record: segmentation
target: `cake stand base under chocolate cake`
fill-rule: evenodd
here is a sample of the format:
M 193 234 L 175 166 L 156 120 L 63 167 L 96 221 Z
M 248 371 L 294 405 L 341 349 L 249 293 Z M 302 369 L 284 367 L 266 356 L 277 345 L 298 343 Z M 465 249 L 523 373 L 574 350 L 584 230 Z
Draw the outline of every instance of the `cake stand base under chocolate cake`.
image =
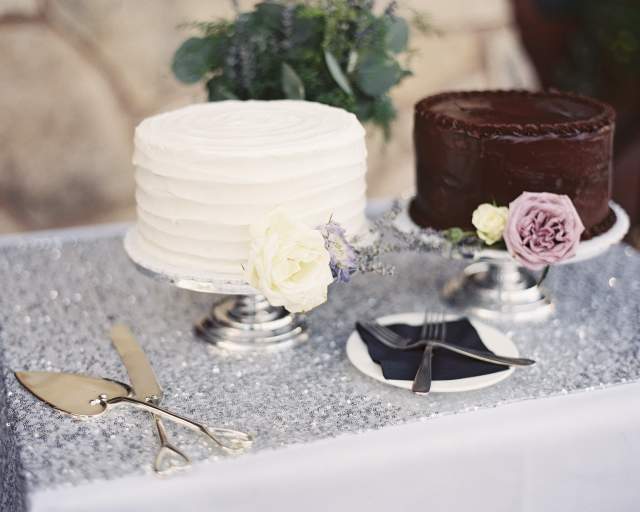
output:
M 517 265 L 505 250 L 486 248 L 475 255 L 475 261 L 469 265 L 459 274 L 445 284 L 441 292 L 443 300 L 450 306 L 466 315 L 492 321 L 526 322 L 546 319 L 554 312 L 554 303 L 550 294 L 540 283 L 540 273 L 535 273 Z M 575 256 L 560 263 L 560 267 L 588 260 L 601 255 L 613 245 L 621 241 L 629 230 L 629 218 L 625 211 L 617 204 L 610 202 L 609 207 L 613 217 L 613 224 L 608 230 L 580 243 Z M 429 239 L 432 235 L 431 230 L 423 230 L 410 218 L 408 202 L 402 202 L 397 216 L 392 221 L 395 229 L 412 238 L 423 239 L 425 248 L 429 247 Z
M 612 108 L 596 100 L 568 93 L 511 91 L 448 92 L 426 98 L 416 104 L 414 138 L 416 155 L 417 193 L 410 207 L 411 218 L 419 225 L 443 229 L 454 227 L 472 229 L 471 220 L 473 211 L 483 202 L 506 206 L 523 192 L 549 192 L 568 195 L 572 200 L 586 228 L 584 238 L 589 238 L 607 230 L 616 220 L 608 206 L 611 195 L 611 167 L 614 115 Z

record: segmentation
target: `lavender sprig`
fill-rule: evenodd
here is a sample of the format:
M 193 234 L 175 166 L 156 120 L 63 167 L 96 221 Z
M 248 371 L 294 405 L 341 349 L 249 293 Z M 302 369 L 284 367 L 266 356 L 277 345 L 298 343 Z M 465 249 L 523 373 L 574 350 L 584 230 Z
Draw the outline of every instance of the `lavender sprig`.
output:
M 346 233 L 343 227 L 334 221 L 330 221 L 319 228 L 325 240 L 325 246 L 330 256 L 330 265 L 333 276 L 340 282 L 349 282 L 350 278 L 359 268 L 356 249 L 346 240 Z
M 484 247 L 482 241 L 473 234 L 460 230 L 461 236 L 452 232 L 454 230 L 439 230 L 432 228 L 416 228 L 409 233 L 399 228 L 396 222 L 398 217 L 404 208 L 399 200 L 395 200 L 390 210 L 386 212 L 378 222 L 378 230 L 391 233 L 395 241 L 391 250 L 395 252 L 418 252 L 436 254 L 446 257 L 467 259 L 474 258 Z
M 281 44 L 283 50 L 288 50 L 292 48 L 293 27 L 294 21 L 295 5 L 292 4 L 285 7 L 282 13 L 282 18 L 283 38 Z

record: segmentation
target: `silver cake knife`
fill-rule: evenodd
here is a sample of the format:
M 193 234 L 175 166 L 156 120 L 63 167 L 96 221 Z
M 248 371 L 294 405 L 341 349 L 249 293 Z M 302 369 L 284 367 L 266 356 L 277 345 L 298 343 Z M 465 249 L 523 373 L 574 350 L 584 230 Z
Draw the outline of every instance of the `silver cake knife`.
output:
M 149 361 L 129 328 L 122 324 L 115 324 L 111 330 L 111 340 L 122 360 L 129 376 L 136 398 L 159 406 L 163 394 Z M 190 465 L 190 459 L 178 449 L 170 443 L 163 423 L 159 415 L 153 415 L 155 427 L 160 441 L 160 447 L 153 462 L 153 468 L 156 473 L 163 474 L 176 469 L 184 468 Z

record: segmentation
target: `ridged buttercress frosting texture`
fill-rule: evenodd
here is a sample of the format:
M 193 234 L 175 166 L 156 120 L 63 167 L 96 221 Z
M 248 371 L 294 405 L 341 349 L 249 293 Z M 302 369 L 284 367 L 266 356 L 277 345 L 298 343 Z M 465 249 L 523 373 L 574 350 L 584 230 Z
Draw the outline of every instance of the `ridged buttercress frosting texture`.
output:
M 133 161 L 136 169 L 138 215 L 136 250 L 175 268 L 184 268 L 186 272 L 208 272 L 240 275 L 249 250 L 249 226 L 280 205 L 311 227 L 325 223 L 332 217 L 342 224 L 349 234 L 356 234 L 364 228 L 366 153 L 363 128 L 354 116 L 340 109 L 310 102 L 284 100 L 280 101 L 229 101 L 194 105 L 146 119 L 136 129 Z

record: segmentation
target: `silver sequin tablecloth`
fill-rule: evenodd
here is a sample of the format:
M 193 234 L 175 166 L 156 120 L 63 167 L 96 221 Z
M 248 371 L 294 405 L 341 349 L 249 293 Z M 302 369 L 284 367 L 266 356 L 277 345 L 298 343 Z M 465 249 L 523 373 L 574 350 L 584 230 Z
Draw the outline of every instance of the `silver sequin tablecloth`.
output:
M 526 326 L 501 325 L 524 354 L 539 361 L 534 368 L 516 371 L 509 379 L 491 388 L 474 392 L 417 397 L 406 391 L 381 385 L 358 373 L 346 359 L 344 346 L 355 320 L 399 312 L 423 310 L 426 304 L 438 305 L 437 286 L 461 268 L 461 263 L 418 254 L 395 255 L 389 258 L 396 267 L 395 277 L 365 275 L 356 277 L 350 285 L 334 285 L 328 303 L 311 313 L 311 342 L 292 350 L 271 354 L 227 355 L 193 337 L 191 323 L 207 312 L 213 297 L 176 289 L 139 274 L 123 253 L 121 232 L 99 231 L 93 236 L 58 236 L 0 243 L 0 282 L 3 288 L 0 306 L 0 362 L 5 385 L 0 394 L 0 470 L 3 499 L 19 510 L 25 493 L 149 471 L 156 444 L 149 417 L 141 412 L 119 409 L 89 421 L 80 421 L 52 410 L 20 388 L 12 372 L 19 369 L 78 372 L 126 380 L 126 373 L 108 339 L 108 329 L 115 320 L 132 326 L 148 355 L 165 390 L 165 406 L 215 425 L 222 424 L 251 431 L 256 435 L 255 451 L 435 417 L 496 406 L 510 402 L 595 389 L 640 379 L 640 253 L 624 245 L 613 247 L 607 254 L 588 262 L 553 269 L 547 281 L 558 303 L 556 315 L 546 323 Z M 174 430 L 175 439 L 196 459 L 204 458 L 205 448 L 192 433 Z M 210 462 L 225 464 L 223 456 Z

